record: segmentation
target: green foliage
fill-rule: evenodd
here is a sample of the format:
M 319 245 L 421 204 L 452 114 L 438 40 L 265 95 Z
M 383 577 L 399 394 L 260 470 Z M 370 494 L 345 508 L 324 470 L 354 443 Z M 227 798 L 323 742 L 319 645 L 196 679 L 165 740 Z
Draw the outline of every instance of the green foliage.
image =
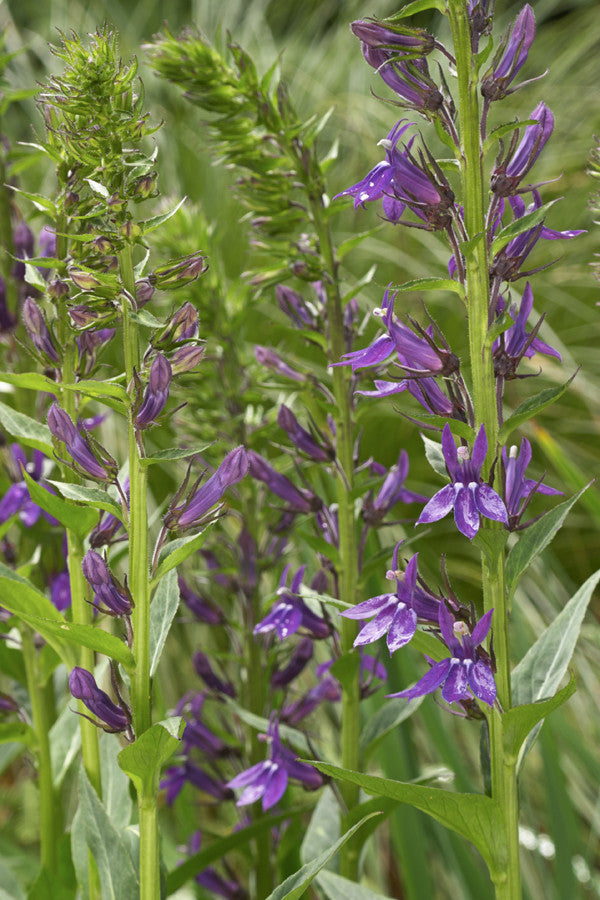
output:
M 183 729 L 184 723 L 181 717 L 174 717 L 154 725 L 119 753 L 118 762 L 120 767 L 132 780 L 140 796 L 154 796 L 158 790 L 160 772 L 162 767 L 176 751 L 180 744 L 180 736 Z
M 150 677 L 155 674 L 162 653 L 174 618 L 179 606 L 179 590 L 176 570 L 173 568 L 161 579 L 153 597 L 150 609 Z

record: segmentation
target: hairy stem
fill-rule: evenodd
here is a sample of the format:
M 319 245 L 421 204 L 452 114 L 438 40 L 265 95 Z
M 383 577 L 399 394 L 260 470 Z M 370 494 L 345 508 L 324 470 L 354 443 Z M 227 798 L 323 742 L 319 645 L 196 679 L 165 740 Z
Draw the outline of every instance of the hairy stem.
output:
M 475 244 L 466 256 L 466 279 L 469 325 L 469 345 L 476 428 L 483 424 L 488 438 L 489 455 L 486 469 L 499 450 L 498 443 L 499 425 L 491 343 L 487 339 L 490 300 L 489 263 L 486 235 L 486 217 L 487 197 L 484 188 L 477 74 L 472 54 L 467 6 L 462 0 L 449 0 L 448 11 L 453 34 L 456 59 L 461 147 L 460 163 L 464 205 L 465 226 L 468 237 Z M 495 877 L 496 900 L 520 900 L 521 894 L 518 830 L 518 799 L 515 761 L 505 752 L 502 715 L 495 708 L 489 716 L 492 783 L 492 796 L 500 804 L 506 867 Z M 497 671 L 498 701 L 503 711 L 511 707 L 509 627 L 504 574 L 504 541 L 490 542 L 491 549 L 482 554 L 482 584 L 485 611 L 494 608 L 493 631 Z M 497 531 L 501 526 L 486 521 L 486 530 Z

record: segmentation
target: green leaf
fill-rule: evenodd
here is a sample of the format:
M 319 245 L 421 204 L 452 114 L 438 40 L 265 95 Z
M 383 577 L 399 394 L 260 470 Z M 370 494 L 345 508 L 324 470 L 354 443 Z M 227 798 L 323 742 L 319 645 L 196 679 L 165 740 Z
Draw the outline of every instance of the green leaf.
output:
M 232 850 L 246 845 L 256 837 L 284 822 L 297 817 L 306 812 L 309 807 L 304 806 L 296 809 L 289 809 L 277 815 L 266 815 L 246 828 L 234 832 L 226 837 L 213 841 L 209 846 L 190 857 L 168 874 L 167 881 L 167 895 L 174 893 L 193 877 L 212 863 L 221 859 Z
M 367 231 L 360 233 L 349 238 L 340 243 L 337 249 L 337 256 L 338 260 L 343 259 L 347 254 L 355 249 L 366 239 L 379 232 L 384 227 L 380 225 Z
M 423 701 L 424 697 L 422 696 L 409 701 L 403 698 L 396 698 L 386 699 L 383 705 L 366 722 L 360 733 L 360 750 L 364 760 L 368 759 L 382 739 L 390 732 L 414 713 Z
M 444 0 L 413 0 L 409 4 L 404 7 L 398 12 L 386 19 L 386 21 L 396 21 L 426 10 L 434 9 L 446 16 L 446 5 Z
M 300 847 L 300 861 L 305 864 L 318 855 L 324 846 L 331 846 L 338 840 L 340 829 L 340 805 L 331 787 L 327 784 L 323 789 L 313 812 Z
M 211 444 L 206 444 L 202 446 L 193 448 L 172 448 L 153 452 L 152 456 L 140 459 L 140 464 L 145 467 L 162 462 L 189 458 L 204 451 Z
M 304 865 L 295 873 L 289 877 L 270 894 L 266 900 L 298 900 L 304 893 L 319 872 L 339 850 L 361 827 L 364 823 L 378 813 L 372 813 L 363 819 L 317 857 Z
M 28 487 L 30 496 L 34 503 L 56 518 L 63 526 L 82 538 L 88 534 L 97 522 L 98 515 L 95 510 L 63 499 L 51 493 L 44 487 L 32 479 L 24 469 L 22 475 Z
M 107 492 L 102 490 L 72 483 L 52 480 L 48 480 L 48 483 L 57 488 L 62 496 L 65 500 L 73 501 L 80 504 L 94 508 L 96 511 L 103 510 L 110 513 L 123 522 L 124 518 L 123 511 L 120 504 L 111 498 Z
M 319 886 L 324 892 L 329 900 L 390 900 L 390 898 L 384 896 L 345 878 L 331 871 L 324 870 L 319 873 L 317 878 L 317 882 Z
M 507 542 L 508 538 L 508 532 L 504 529 L 496 529 L 486 528 L 479 531 L 474 538 L 472 543 L 479 548 L 486 558 L 490 566 L 495 568 L 497 565 L 497 561 Z
M 155 674 L 166 639 L 179 606 L 180 596 L 176 570 L 172 569 L 160 581 L 153 597 L 150 609 L 149 635 L 150 649 L 150 677 Z
M 474 439 L 474 433 L 472 428 L 465 422 L 457 420 L 452 420 L 452 430 L 455 435 L 463 438 L 472 444 Z M 418 421 L 424 424 L 430 424 L 441 430 L 448 421 L 445 417 L 429 414 L 424 414 L 419 411 L 418 416 Z M 444 474 L 447 478 L 447 473 L 444 468 Z
M 155 587 L 162 577 L 168 572 L 177 566 L 196 551 L 204 542 L 213 523 L 209 522 L 199 533 L 171 541 L 162 547 L 160 554 L 160 562 L 151 583 Z
M 0 382 L 12 384 L 21 388 L 33 390 L 37 392 L 46 392 L 54 395 L 59 390 L 59 386 L 56 382 L 45 376 L 38 373 L 31 372 L 25 373 L 10 373 L 4 372 L 0 374 Z
M 499 435 L 499 440 L 501 444 L 505 444 L 509 436 L 512 432 L 537 414 L 560 398 L 566 391 L 570 385 L 575 375 L 562 385 L 544 390 L 536 395 L 523 402 L 502 425 Z
M 119 739 L 116 735 L 102 733 L 100 739 L 100 750 L 102 793 L 102 801 L 108 816 L 115 828 L 120 832 L 130 824 L 133 803 L 129 789 L 129 780 L 127 774 L 119 767 L 117 757 L 121 747 Z
M 513 702 L 517 705 L 533 703 L 541 699 L 553 696 L 566 672 L 578 638 L 583 619 L 593 592 L 600 580 L 600 570 L 597 570 L 579 589 L 544 632 L 540 636 L 512 672 L 512 682 Z
M 162 767 L 176 751 L 180 745 L 180 735 L 184 726 L 184 720 L 180 717 L 172 717 L 154 725 L 146 731 L 133 743 L 124 748 L 118 755 L 118 763 L 120 767 L 132 780 L 140 797 L 153 795 L 158 791 L 160 772 Z
M 568 684 L 551 698 L 521 705 L 517 705 L 506 711 L 502 717 L 505 750 L 508 757 L 516 762 L 523 744 L 527 739 L 527 745 L 521 757 L 520 765 L 533 743 L 546 716 L 565 702 L 575 693 L 576 685 L 574 676 L 572 676 Z
M 51 433 L 47 426 L 22 413 L 18 412 L 0 401 L 0 425 L 22 445 L 38 449 L 51 458 L 53 454 L 52 439 Z
M 175 207 L 167 212 L 151 218 L 140 224 L 144 235 L 149 234 L 177 213 L 181 206 L 185 203 L 187 198 L 183 197 Z
M 25 262 L 25 272 L 24 279 L 27 284 L 42 292 L 46 290 L 47 286 L 46 281 L 38 270 L 29 262 Z
M 483 145 L 483 154 L 486 155 L 498 140 L 515 130 L 530 125 L 537 124 L 537 120 L 531 119 L 526 120 L 509 122 L 497 127 L 489 134 Z
M 71 655 L 66 656 L 65 651 L 64 641 L 77 646 L 84 646 L 108 657 L 123 665 L 127 672 L 132 672 L 135 667 L 135 662 L 132 652 L 123 641 L 114 635 L 105 631 L 96 625 L 88 625 L 64 621 L 60 622 L 45 619 L 30 615 L 26 617 L 20 612 L 20 617 L 29 624 L 51 643 L 67 665 Z M 71 661 L 71 666 L 77 664 Z
M 79 757 L 81 745 L 81 736 L 80 719 L 68 703 L 50 729 L 49 736 L 52 766 L 54 788 L 59 788 L 72 762 Z
M 568 500 L 555 507 L 527 529 L 520 533 L 519 539 L 512 549 L 508 557 L 506 568 L 506 584 L 509 597 L 512 597 L 521 578 L 527 568 L 551 541 L 556 533 L 562 526 L 570 510 L 589 486 L 589 484 Z
M 511 241 L 520 234 L 533 228 L 542 222 L 545 218 L 548 211 L 558 200 L 553 200 L 517 219 L 504 228 L 497 234 L 492 243 L 490 250 L 490 258 L 494 257 Z
M 12 185 L 6 185 L 21 196 L 26 198 L 34 205 L 36 209 L 49 214 L 53 222 L 56 218 L 56 210 L 53 202 L 47 198 L 40 194 L 26 192 Z
M 35 746 L 36 740 L 36 736 L 34 731 L 30 725 L 20 721 L 14 722 L 4 722 L 0 723 L 0 743 L 15 742 L 21 743 L 29 747 Z
M 442 290 L 452 292 L 460 296 L 463 301 L 465 300 L 465 290 L 463 285 L 459 282 L 451 279 L 447 279 L 431 277 L 422 277 L 402 284 L 394 284 L 391 289 L 398 292 Z
M 78 820 L 78 828 L 83 834 L 84 839 L 97 864 L 102 900 L 128 900 L 139 896 L 139 880 L 132 863 L 129 853 L 118 832 L 112 824 L 104 807 L 98 798 L 82 767 L 79 780 L 80 816 Z
M 99 397 L 113 398 L 121 401 L 126 404 L 128 403 L 128 395 L 126 390 L 121 384 L 110 381 L 101 382 L 92 380 L 85 380 L 85 381 L 74 383 L 64 383 L 60 385 L 61 389 L 78 392 L 85 396 L 94 398 Z
M 502 846 L 500 837 L 501 813 L 497 802 L 484 795 L 459 793 L 354 772 L 314 760 L 313 765 L 323 773 L 337 779 L 358 785 L 368 794 L 386 797 L 412 806 L 424 812 L 448 828 L 456 832 L 474 844 L 486 862 L 492 876 L 502 869 L 502 859 L 505 850 Z
M 421 436 L 424 444 L 426 457 L 429 463 L 435 472 L 448 480 L 448 474 L 442 449 L 441 444 L 432 440 L 422 433 Z

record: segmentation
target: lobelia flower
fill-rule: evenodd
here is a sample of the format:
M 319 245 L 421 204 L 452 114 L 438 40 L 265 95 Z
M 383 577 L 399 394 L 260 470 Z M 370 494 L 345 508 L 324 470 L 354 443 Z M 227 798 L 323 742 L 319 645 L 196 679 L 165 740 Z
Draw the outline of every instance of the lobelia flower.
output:
M 357 20 L 351 23 L 351 29 L 354 35 L 365 45 L 372 48 L 388 50 L 400 54 L 412 55 L 429 53 L 435 47 L 435 40 L 432 35 L 423 29 L 394 25 L 390 22 L 378 21 L 374 19 L 367 20 Z
M 162 411 L 167 401 L 172 377 L 171 363 L 159 352 L 151 365 L 148 384 L 145 390 L 141 405 L 135 417 L 135 426 L 139 429 L 144 429 L 154 422 Z
M 418 681 L 413 687 L 403 691 L 387 695 L 390 698 L 402 697 L 409 700 L 431 693 L 442 685 L 442 698 L 449 703 L 470 699 L 472 695 L 492 707 L 496 698 L 496 687 L 489 657 L 480 649 L 480 645 L 487 636 L 490 629 L 493 610 L 489 611 L 479 620 L 470 635 L 465 623 L 456 621 L 443 602 L 439 606 L 439 624 L 444 642 L 452 655 L 445 659 L 431 664 L 429 672 Z
M 180 595 L 192 613 L 201 621 L 211 625 L 216 625 L 223 624 L 224 618 L 220 610 L 214 609 L 206 599 L 192 589 L 182 576 L 178 576 L 178 583 Z
M 283 403 L 279 410 L 277 418 L 278 425 L 285 431 L 292 442 L 301 452 L 303 452 L 313 460 L 317 462 L 330 462 L 334 454 L 331 446 L 326 449 L 317 443 L 312 434 L 302 427 L 291 410 Z
M 72 599 L 71 596 L 69 572 L 66 570 L 53 576 L 50 581 L 50 598 L 52 603 L 59 612 L 63 612 L 71 606 Z
M 272 716 L 266 737 L 269 744 L 269 758 L 240 773 L 228 782 L 227 786 L 234 789 L 243 788 L 242 794 L 237 801 L 237 806 L 249 805 L 261 799 L 263 812 L 269 809 L 279 801 L 285 792 L 290 777 L 298 781 L 308 790 L 316 790 L 324 784 L 323 776 L 313 767 L 296 760 L 294 753 L 281 743 L 277 718 Z
M 185 694 L 177 706 L 174 714 L 183 716 L 186 722 L 182 737 L 185 753 L 189 754 L 192 747 L 200 750 L 210 758 L 222 758 L 232 755 L 232 749 L 203 722 L 203 710 L 205 699 L 205 693 Z
M 481 90 L 484 97 L 490 101 L 501 99 L 518 88 L 511 88 L 510 85 L 526 61 L 528 53 L 535 36 L 535 19 L 533 11 L 530 5 L 526 4 L 504 36 L 499 46 L 491 67 L 482 79 Z
M 276 296 L 279 307 L 288 317 L 297 328 L 304 329 L 317 330 L 319 322 L 319 311 L 311 302 L 306 300 L 296 291 L 286 285 L 278 284 L 276 287 Z
M 55 365 L 60 365 L 60 356 L 44 315 L 39 307 L 31 297 L 27 297 L 23 303 L 22 312 L 23 323 L 34 346 L 45 362 Z
M 96 364 L 99 352 L 111 341 L 115 334 L 115 328 L 102 328 L 95 330 L 88 330 L 77 336 L 76 340 L 78 351 L 78 372 L 81 377 L 90 375 Z
M 319 666 L 316 674 L 323 676 L 318 684 L 309 690 L 299 699 L 284 706 L 281 712 L 281 720 L 291 726 L 295 726 L 315 710 L 322 702 L 338 702 L 342 696 L 340 684 L 334 677 L 319 671 Z
M 229 877 L 225 878 L 219 874 L 214 867 L 207 867 L 197 874 L 194 879 L 199 885 L 218 897 L 222 897 L 226 900 L 248 900 L 248 894 L 235 878 L 225 860 L 222 861 Z M 201 847 L 202 833 L 196 830 L 187 842 L 189 853 L 194 854 L 198 853 Z
M 396 94 L 400 98 L 396 105 L 414 109 L 420 112 L 428 111 L 433 112 L 440 110 L 444 103 L 443 95 L 429 74 L 429 69 L 425 58 L 419 58 L 408 61 L 399 61 L 397 54 L 387 50 L 370 46 L 363 42 L 362 47 L 363 56 L 368 64 L 374 67 L 383 80 Z
M 520 142 L 513 150 L 512 145 L 507 154 L 507 158 L 494 168 L 491 178 L 491 187 L 496 195 L 506 197 L 511 195 L 519 190 L 519 184 L 535 163 L 553 131 L 554 123 L 554 118 L 549 108 L 542 101 L 532 113 L 530 118 L 536 120 L 535 124 L 528 125 Z
M 260 345 L 256 345 L 254 352 L 257 362 L 262 365 L 278 374 L 298 382 L 302 383 L 306 381 L 306 376 L 291 367 L 276 353 L 270 349 Z
M 511 446 L 508 455 L 505 447 L 502 451 L 502 459 L 505 476 L 505 489 L 504 493 L 509 522 L 509 529 L 514 530 L 518 527 L 523 514 L 531 498 L 536 492 L 547 495 L 562 495 L 562 492 L 533 479 L 525 478 L 525 472 L 532 458 L 531 446 L 527 438 L 523 438 L 519 449 L 515 446 Z
M 398 502 L 409 503 L 426 501 L 425 497 L 408 490 L 404 486 L 409 470 L 409 462 L 408 455 L 405 450 L 401 450 L 396 464 L 387 471 L 382 485 L 373 499 L 373 492 L 369 492 L 363 503 L 362 514 L 363 519 L 370 525 L 377 527 L 382 522 L 386 515 Z
M 309 637 L 304 637 L 297 644 L 286 666 L 280 669 L 275 669 L 271 675 L 270 680 L 271 687 L 275 688 L 282 688 L 290 684 L 304 669 L 313 656 L 313 640 Z
M 233 799 L 233 791 L 222 782 L 213 778 L 193 762 L 186 760 L 181 765 L 169 767 L 165 770 L 164 777 L 160 784 L 160 788 L 166 791 L 166 802 L 170 807 L 174 802 L 186 783 L 190 783 L 199 790 L 211 796 L 218 801 Z
M 281 641 L 301 628 L 307 630 L 314 638 L 327 638 L 330 634 L 330 628 L 326 621 L 314 613 L 309 608 L 299 595 L 299 591 L 306 566 L 302 566 L 298 569 L 293 577 L 289 589 L 287 585 L 287 577 L 291 567 L 289 563 L 284 569 L 280 579 L 278 598 L 265 618 L 254 627 L 254 635 L 267 634 L 274 631 Z
M 176 505 L 178 497 L 172 502 L 164 518 L 165 528 L 182 530 L 197 526 L 205 515 L 221 500 L 227 488 L 232 486 L 242 480 L 248 472 L 248 457 L 244 447 L 239 446 L 226 455 L 221 464 L 212 476 L 198 488 L 198 481 L 185 501 L 181 505 Z
M 263 482 L 272 492 L 285 501 L 288 506 L 289 511 L 300 513 L 315 511 L 321 508 L 323 502 L 310 490 L 296 488 L 287 477 L 279 473 L 262 457 L 253 450 L 247 451 L 248 471 L 252 478 Z
M 494 366 L 495 375 L 510 379 L 516 377 L 516 371 L 519 363 L 523 357 L 532 358 L 537 352 L 554 357 L 561 361 L 560 353 L 537 337 L 538 331 L 543 321 L 543 317 L 539 319 L 536 325 L 530 333 L 526 331 L 527 322 L 533 307 L 533 293 L 529 282 L 527 282 L 517 314 L 515 303 L 510 306 L 508 312 L 514 323 L 496 339 L 493 346 Z M 502 299 L 498 306 L 498 311 L 502 313 L 504 306 Z
M 396 578 L 396 592 L 375 596 L 341 613 L 346 619 L 363 620 L 374 616 L 373 620 L 363 627 L 354 641 L 354 646 L 361 646 L 374 642 L 387 633 L 387 645 L 391 656 L 393 652 L 410 642 L 415 633 L 418 619 L 436 622 L 440 600 L 427 592 L 417 584 L 417 567 L 418 553 L 412 556 L 403 574 L 398 569 L 398 551 L 401 542 L 395 547 L 391 577 Z
M 173 375 L 185 374 L 194 370 L 203 359 L 205 352 L 205 347 L 201 345 L 186 344 L 177 348 L 172 354 L 170 358 L 171 369 Z
M 416 524 L 430 523 L 442 519 L 453 509 L 456 526 L 461 533 L 472 540 L 478 532 L 480 524 L 480 515 L 490 519 L 508 524 L 507 512 L 503 502 L 497 493 L 486 483 L 481 480 L 481 468 L 487 455 L 487 438 L 483 424 L 475 440 L 471 458 L 466 447 L 457 448 L 448 424 L 445 424 L 442 436 L 442 449 L 447 469 L 452 481 L 433 496 L 423 510 Z
M 82 667 L 74 667 L 69 676 L 69 687 L 74 698 L 82 701 L 88 709 L 104 723 L 101 727 L 109 733 L 117 733 L 130 731 L 131 719 L 130 713 L 114 703 L 107 694 L 98 687 L 93 675 Z
M 231 682 L 226 682 L 216 675 L 210 664 L 207 656 L 200 650 L 193 655 L 192 662 L 195 670 L 199 677 L 205 684 L 208 689 L 217 694 L 222 694 L 234 698 L 236 694 L 234 686 Z
M 83 435 L 73 423 L 69 415 L 59 407 L 57 403 L 53 403 L 48 413 L 47 422 L 49 428 L 55 438 L 64 443 L 67 451 L 74 463 L 73 468 L 85 477 L 102 482 L 114 482 L 117 476 L 118 468 L 115 460 L 95 441 L 87 434 Z
M 114 616 L 130 616 L 134 605 L 129 591 L 114 578 L 104 558 L 91 548 L 85 555 L 82 561 L 82 568 L 84 576 L 92 588 L 94 595 L 94 603 L 102 611 Z
M 151 345 L 157 349 L 169 349 L 174 344 L 184 341 L 193 339 L 197 336 L 199 328 L 198 313 L 195 307 L 188 301 L 173 314 L 167 324 L 161 331 L 154 334 L 151 340 Z
M 0 525 L 17 513 L 22 523 L 28 528 L 33 527 L 42 514 L 51 525 L 59 525 L 58 520 L 42 509 L 31 499 L 28 486 L 22 476 L 20 480 L 10 486 L 0 502 Z M 40 484 L 50 493 L 54 493 L 43 480 L 44 470 L 46 458 L 42 452 L 38 450 L 33 451 L 31 463 L 29 462 L 22 448 L 14 442 L 10 447 L 11 455 L 20 476 L 23 470 L 35 481 Z
M 371 391 L 357 391 L 356 393 L 369 397 L 384 398 L 408 390 L 429 413 L 446 417 L 465 419 L 463 415 L 457 415 L 458 407 L 441 391 L 433 377 L 414 379 L 404 379 L 398 382 L 387 381 L 378 379 L 374 380 L 375 390 Z

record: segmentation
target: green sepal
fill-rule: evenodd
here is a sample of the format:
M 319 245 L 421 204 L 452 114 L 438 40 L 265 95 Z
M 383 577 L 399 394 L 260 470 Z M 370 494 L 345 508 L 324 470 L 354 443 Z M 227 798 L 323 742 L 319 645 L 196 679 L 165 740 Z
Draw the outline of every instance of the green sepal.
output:
M 569 512 L 589 486 L 585 486 L 570 499 L 560 504 L 545 514 L 528 528 L 520 533 L 518 541 L 512 549 L 507 559 L 506 572 L 506 584 L 509 597 L 512 597 L 523 574 L 536 557 L 546 548 L 563 524 Z
M 503 871 L 506 849 L 502 843 L 502 815 L 498 803 L 485 795 L 477 794 L 458 793 L 351 771 L 319 761 L 311 761 L 317 769 L 330 777 L 358 785 L 368 794 L 387 797 L 400 803 L 406 803 L 426 813 L 446 827 L 454 831 L 474 844 L 486 862 L 492 876 Z
M 140 797 L 149 796 L 155 796 L 158 791 L 161 767 L 170 759 L 180 746 L 180 739 L 185 723 L 182 717 L 172 717 L 154 725 L 118 754 L 118 763 L 121 770 L 127 774 L 132 781 Z

